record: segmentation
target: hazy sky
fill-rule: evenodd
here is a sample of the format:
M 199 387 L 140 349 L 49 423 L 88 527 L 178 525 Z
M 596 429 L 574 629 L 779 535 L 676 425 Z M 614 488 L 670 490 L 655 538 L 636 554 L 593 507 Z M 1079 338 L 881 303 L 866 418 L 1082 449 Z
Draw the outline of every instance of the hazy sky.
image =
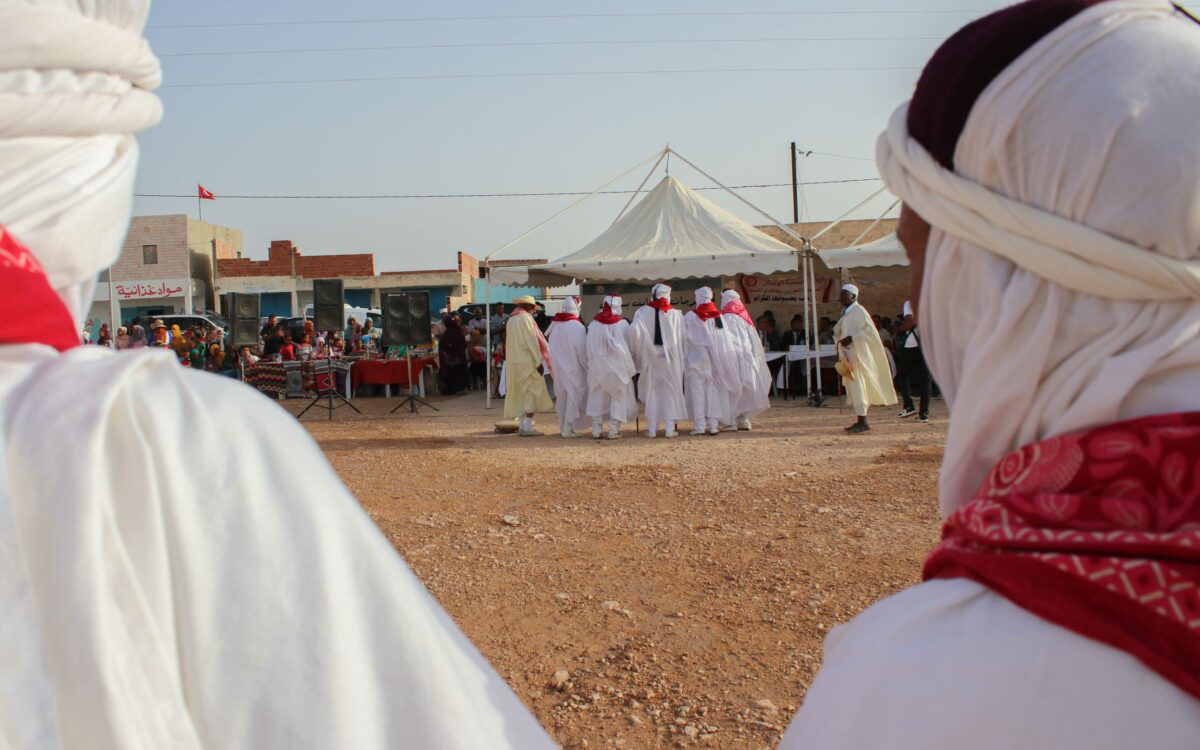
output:
M 391 200 L 236 200 L 221 195 L 436 194 L 589 191 L 669 144 L 729 185 L 790 183 L 788 142 L 817 153 L 800 161 L 804 182 L 874 178 L 874 141 L 893 109 L 910 94 L 921 66 L 942 39 L 974 17 L 1005 4 L 997 0 L 770 0 L 749 4 L 727 0 L 612 0 L 603 3 L 539 0 L 418 2 L 281 0 L 207 0 L 203 3 L 156 2 L 146 34 L 165 65 L 164 122 L 143 135 L 137 193 L 194 194 L 197 181 L 219 196 L 204 205 L 204 219 L 244 230 L 246 255 L 264 258 L 271 239 L 292 239 L 305 254 L 375 252 L 377 271 L 451 267 L 460 248 L 481 258 L 576 199 L 570 196 Z M 581 247 L 609 224 L 628 196 L 598 196 L 498 258 L 558 257 Z M 878 182 L 806 186 L 809 219 L 833 219 L 880 187 Z M 747 189 L 742 194 L 780 220 L 791 220 L 791 187 Z M 136 214 L 197 212 L 196 199 L 138 198 Z M 430 76 L 425 79 L 191 87 L 198 84 Z M 507 77 L 495 75 L 597 71 L 691 71 L 700 69 L 726 72 Z M 651 13 L 661 16 L 435 20 L 449 17 Z M 766 223 L 726 195 L 709 191 L 702 194 L 752 223 Z M 674 159 L 670 173 L 695 189 L 710 183 Z M 164 27 L 360 19 L 367 23 Z M 857 214 L 874 219 L 892 200 L 882 196 Z M 403 46 L 395 49 L 312 52 L 300 50 Z M 614 187 L 636 188 L 645 169 Z M 254 52 L 249 54 L 173 56 L 200 52 Z M 798 14 L 833 9 L 837 14 Z

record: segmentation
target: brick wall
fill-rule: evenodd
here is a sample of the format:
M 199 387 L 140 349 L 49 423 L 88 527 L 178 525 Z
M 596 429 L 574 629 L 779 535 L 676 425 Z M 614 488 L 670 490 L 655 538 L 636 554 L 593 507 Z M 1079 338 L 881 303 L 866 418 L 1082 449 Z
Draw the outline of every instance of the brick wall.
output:
M 111 270 L 113 281 L 149 280 L 190 277 L 190 262 L 188 248 L 188 217 L 184 214 L 173 215 L 147 216 L 133 217 L 121 253 Z M 158 264 L 143 264 L 143 249 L 143 245 L 157 245 Z
M 480 278 L 479 267 L 479 261 L 473 256 L 460 250 L 457 254 L 458 260 L 458 270 L 471 278 Z
M 231 277 L 292 276 L 293 270 L 297 276 L 304 278 L 333 278 L 354 276 L 358 277 L 375 275 L 373 254 L 365 253 L 356 254 L 303 256 L 290 240 L 278 240 L 271 243 L 266 260 L 252 260 L 244 258 L 222 258 L 218 260 L 218 277 Z

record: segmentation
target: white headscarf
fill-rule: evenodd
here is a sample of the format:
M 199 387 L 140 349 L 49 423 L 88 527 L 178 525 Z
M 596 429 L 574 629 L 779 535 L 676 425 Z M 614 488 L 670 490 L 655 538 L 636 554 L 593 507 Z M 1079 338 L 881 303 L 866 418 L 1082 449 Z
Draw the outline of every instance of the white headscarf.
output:
M 577 299 L 573 296 L 568 296 L 563 301 L 560 308 L 561 312 L 571 315 L 578 315 L 579 311 L 579 307 Z
M 695 299 L 696 307 L 710 302 L 713 300 L 714 296 L 712 289 L 705 286 L 695 290 Z
M 739 293 L 732 289 L 723 289 L 721 296 L 722 307 L 735 300 L 740 301 L 741 298 Z
M 652 299 L 664 298 L 669 300 L 671 295 L 672 289 L 669 285 L 659 283 L 661 284 L 655 284 L 652 290 Z
M 604 297 L 604 304 L 608 305 L 611 312 L 619 316 L 622 314 L 622 297 L 613 295 Z
M 97 274 L 117 259 L 127 230 L 138 151 L 132 134 L 157 123 L 161 117 L 160 101 L 151 92 L 161 81 L 160 65 L 140 33 L 150 6 L 146 0 L 59 0 L 39 3 L 19 2 L 0 3 L 0 223 L 34 253 L 77 323 L 86 318 Z
M 1025 444 L 1068 432 L 1140 416 L 1195 409 L 1200 371 L 1200 297 L 1189 282 L 1200 263 L 1200 79 L 1189 72 L 1200 69 L 1200 27 L 1179 15 L 1163 0 L 1112 0 L 1083 11 L 1028 50 L 992 82 L 977 101 L 956 146 L 956 174 L 943 170 L 904 131 L 903 107 L 878 145 L 880 168 L 889 187 L 934 226 L 928 245 L 919 311 L 925 356 L 953 411 L 940 484 L 940 507 L 945 515 L 966 503 L 989 470 L 1007 453 Z

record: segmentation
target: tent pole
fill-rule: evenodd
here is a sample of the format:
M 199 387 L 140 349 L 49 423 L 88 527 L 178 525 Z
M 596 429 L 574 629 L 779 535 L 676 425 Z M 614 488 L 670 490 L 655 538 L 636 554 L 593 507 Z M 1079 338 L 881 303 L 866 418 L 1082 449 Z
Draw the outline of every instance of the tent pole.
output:
M 900 199 L 897 199 L 848 246 L 852 248 L 857 247 L 860 242 L 882 221 L 884 217 L 900 203 Z
M 668 154 L 665 148 L 663 152 L 659 157 L 633 194 L 614 220 L 611 226 L 617 223 L 632 204 L 639 194 L 649 179 L 657 169 L 659 165 Z
M 816 256 L 810 245 L 809 264 L 810 288 L 812 289 L 811 306 L 813 324 L 819 329 L 817 313 L 815 273 L 815 262 Z M 819 406 L 822 399 L 822 390 L 820 365 L 821 359 L 818 353 L 814 358 L 813 367 L 817 382 L 815 405 Z M 814 332 L 814 348 L 819 354 L 819 333 Z M 810 395 L 812 390 L 810 381 Z
M 815 337 L 812 332 L 809 311 L 809 302 L 811 291 L 808 274 L 808 262 L 809 254 L 806 250 L 801 257 L 801 263 L 803 298 L 805 338 L 805 380 L 807 395 L 811 395 L 811 363 L 812 347 L 809 343 L 815 343 Z M 785 366 L 790 367 L 790 362 L 785 360 Z
M 485 314 L 486 318 L 485 331 L 485 359 L 486 381 L 485 409 L 491 410 L 492 376 L 492 349 L 490 305 L 491 301 L 490 264 L 485 269 Z

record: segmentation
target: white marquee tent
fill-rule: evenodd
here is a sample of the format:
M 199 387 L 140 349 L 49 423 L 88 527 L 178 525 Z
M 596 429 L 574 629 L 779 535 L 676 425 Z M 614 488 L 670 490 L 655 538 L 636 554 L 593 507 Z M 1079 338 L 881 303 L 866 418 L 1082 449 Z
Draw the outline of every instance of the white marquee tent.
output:
M 875 241 L 861 245 L 835 249 L 819 249 L 815 251 L 829 269 L 890 266 L 909 266 L 906 254 L 894 232 Z

